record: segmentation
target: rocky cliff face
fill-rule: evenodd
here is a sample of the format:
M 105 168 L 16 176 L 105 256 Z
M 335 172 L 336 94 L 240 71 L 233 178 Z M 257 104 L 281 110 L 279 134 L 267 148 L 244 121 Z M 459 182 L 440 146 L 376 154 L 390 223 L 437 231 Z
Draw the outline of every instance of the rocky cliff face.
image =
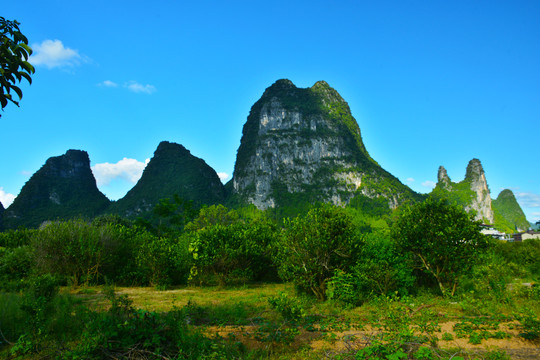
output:
M 472 210 L 476 211 L 476 218 L 490 224 L 494 223 L 494 216 L 492 208 L 490 193 L 483 168 L 479 159 L 472 159 L 467 166 L 466 175 L 463 181 L 456 183 L 452 182 L 443 166 L 439 167 L 438 174 L 438 182 L 431 195 L 438 198 L 446 198 L 463 206 L 467 211 Z
M 464 181 L 470 183 L 470 189 L 474 192 L 475 196 L 470 204 L 465 208 L 468 210 L 472 209 L 476 211 L 478 219 L 485 219 L 490 223 L 494 223 L 494 216 L 491 201 L 490 193 L 484 171 L 479 159 L 472 159 L 467 166 L 465 179 Z
M 87 152 L 78 150 L 68 150 L 65 155 L 49 158 L 45 163 L 28 181 L 23 187 L 20 193 L 4 213 L 4 222 L 6 227 L 15 227 L 19 226 L 36 227 L 44 221 L 68 218 L 79 216 L 88 217 L 95 216 L 109 205 L 109 201 L 97 188 L 95 179 L 90 168 L 90 162 Z
M 451 187 L 451 181 L 447 173 L 446 169 L 442 166 L 440 166 L 438 172 L 438 183 L 445 188 L 450 189 Z
M 388 206 L 393 208 L 406 199 L 413 198 L 418 195 L 378 165 L 370 156 L 365 148 L 357 122 L 352 116 L 348 105 L 336 91 L 323 80 L 306 89 L 297 88 L 290 80 L 279 80 L 266 90 L 260 100 L 254 104 L 244 127 L 232 181 L 232 193 L 243 203 L 250 203 L 262 209 L 304 202 L 312 203 L 318 201 L 345 204 L 358 195 L 374 198 L 383 197 Z
M 164 141 L 160 143 L 153 156 L 143 172 L 142 176 L 135 186 L 127 193 L 125 197 L 119 200 L 110 207 L 109 211 L 124 216 L 137 216 L 149 211 L 162 199 L 168 198 L 172 200 L 176 195 L 185 200 L 193 200 L 197 205 L 222 203 L 225 199 L 225 190 L 216 172 L 203 160 L 192 155 L 186 148 L 181 145 Z

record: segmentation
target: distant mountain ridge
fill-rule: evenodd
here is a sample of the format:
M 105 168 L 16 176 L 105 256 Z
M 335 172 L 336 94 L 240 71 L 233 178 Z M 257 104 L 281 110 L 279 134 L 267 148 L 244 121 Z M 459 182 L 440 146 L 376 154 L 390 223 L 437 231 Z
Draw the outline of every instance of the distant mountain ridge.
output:
M 243 128 L 232 179 L 224 187 L 215 171 L 204 160 L 194 156 L 182 145 L 165 141 L 160 143 L 138 182 L 122 199 L 112 202 L 98 190 L 87 152 L 79 150 L 68 150 L 64 155 L 52 157 L 29 179 L 13 203 L 6 210 L 0 203 L 0 228 L 36 227 L 45 221 L 78 217 L 89 218 L 108 213 L 129 217 L 146 216 L 161 199 L 179 197 L 199 205 L 225 204 L 232 207 L 252 204 L 261 209 L 305 209 L 318 202 L 352 206 L 372 214 L 386 214 L 403 203 L 421 201 L 428 196 L 416 193 L 379 165 L 369 154 L 363 142 L 360 129 L 346 101 L 324 81 L 319 81 L 309 88 L 297 88 L 290 80 L 282 79 L 270 86 L 253 106 Z M 439 169 L 437 185 L 429 195 L 438 198 L 445 198 L 477 213 L 478 219 L 506 230 L 527 228 L 528 224 L 522 211 L 510 190 L 503 191 L 496 200 L 492 200 L 483 167 L 479 159 L 472 159 L 468 164 L 464 181 L 453 183 L 442 165 Z

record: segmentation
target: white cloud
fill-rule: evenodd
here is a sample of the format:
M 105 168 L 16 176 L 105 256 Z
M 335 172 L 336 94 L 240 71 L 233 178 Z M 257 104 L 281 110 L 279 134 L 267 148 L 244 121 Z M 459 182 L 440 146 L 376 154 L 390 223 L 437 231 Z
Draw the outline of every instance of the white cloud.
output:
M 229 178 L 229 175 L 227 173 L 223 172 L 218 172 L 217 174 L 221 181 L 223 182 Z
M 415 179 L 411 177 L 410 177 L 406 179 L 406 182 L 410 184 L 411 183 L 415 182 Z
M 519 192 L 515 194 L 515 195 L 520 204 L 525 207 L 540 207 L 540 195 L 532 193 L 520 192 Z
M 116 163 L 104 163 L 93 165 L 92 170 L 98 186 L 107 185 L 114 179 L 119 178 L 129 181 L 131 183 L 135 184 L 140 178 L 144 169 L 150 160 L 146 158 L 145 162 L 141 162 L 135 159 L 124 158 Z
M 432 189 L 436 186 L 436 183 L 432 181 L 428 180 L 423 182 L 420 184 L 424 187 Z
M 130 81 L 124 85 L 127 89 L 135 93 L 140 93 L 151 94 L 157 91 L 156 87 L 152 85 L 148 84 L 144 85 L 139 83 L 135 81 Z
M 35 66 L 43 65 L 50 69 L 58 67 L 73 67 L 80 64 L 81 62 L 86 60 L 76 51 L 70 48 L 64 47 L 62 41 L 55 39 L 57 40 L 45 40 L 40 44 L 32 44 L 33 54 L 28 61 Z
M 109 80 L 106 80 L 98 84 L 98 86 L 103 87 L 109 87 L 114 88 L 118 87 L 118 84 L 114 82 Z
M 15 195 L 8 193 L 7 194 L 1 186 L 0 189 L 0 203 L 2 203 L 3 207 L 6 208 L 11 205 L 16 197 Z

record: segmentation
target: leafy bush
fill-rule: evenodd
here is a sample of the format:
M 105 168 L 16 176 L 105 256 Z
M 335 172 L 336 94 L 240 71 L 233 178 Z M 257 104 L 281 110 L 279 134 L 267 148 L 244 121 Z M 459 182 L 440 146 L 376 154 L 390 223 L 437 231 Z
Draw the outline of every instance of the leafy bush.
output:
M 301 320 L 306 316 L 306 312 L 304 308 L 297 299 L 291 298 L 281 291 L 277 296 L 272 297 L 268 300 L 270 305 L 281 314 L 284 319 L 293 323 L 295 323 Z
M 190 277 L 193 282 L 199 283 L 224 285 L 228 284 L 241 283 L 263 279 L 275 272 L 269 252 L 275 236 L 275 229 L 271 224 L 265 221 L 255 221 L 250 223 L 238 222 L 227 224 L 216 223 L 205 225 L 201 228 L 188 234 L 190 241 L 189 250 L 193 258 L 193 266 Z
M 280 275 L 283 279 L 293 281 L 297 287 L 313 294 L 320 300 L 325 300 L 327 283 L 337 270 L 348 271 L 356 261 L 360 248 L 360 241 L 355 235 L 355 229 L 350 217 L 344 209 L 329 205 L 311 209 L 306 216 L 286 221 L 284 235 L 277 244 L 277 262 Z
M 409 252 L 417 259 L 419 268 L 435 278 L 443 295 L 454 295 L 461 274 L 468 272 L 475 263 L 478 255 L 482 253 L 488 245 L 488 238 L 480 233 L 480 222 L 474 220 L 474 215 L 468 213 L 461 207 L 443 200 L 437 200 L 429 198 L 422 203 L 405 207 L 395 223 L 393 229 L 393 236 L 403 251 Z
M 172 285 L 185 284 L 188 278 L 190 269 L 192 262 L 188 249 L 188 239 L 184 238 L 178 238 L 158 237 L 145 232 L 140 242 L 141 244 L 137 256 L 138 275 L 142 277 L 138 280 L 145 284 L 149 284 L 161 288 L 165 288 Z

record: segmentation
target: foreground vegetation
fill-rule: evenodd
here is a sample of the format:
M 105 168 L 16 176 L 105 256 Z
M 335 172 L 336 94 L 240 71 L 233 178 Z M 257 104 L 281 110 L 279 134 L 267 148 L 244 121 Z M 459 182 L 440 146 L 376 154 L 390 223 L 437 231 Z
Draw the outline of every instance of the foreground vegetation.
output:
M 76 220 L 47 223 L 37 230 L 25 229 L 0 233 L 0 358 L 117 359 L 249 358 L 416 359 L 483 359 L 536 358 L 540 335 L 540 287 L 534 285 L 540 275 L 540 242 L 506 243 L 483 237 L 471 215 L 446 202 L 430 199 L 384 217 L 371 217 L 357 210 L 326 205 L 314 207 L 302 216 L 278 221 L 253 208 L 230 210 L 220 205 L 197 209 L 189 202 L 163 200 L 155 209 L 153 219 L 132 221 L 108 215 L 91 221 Z

